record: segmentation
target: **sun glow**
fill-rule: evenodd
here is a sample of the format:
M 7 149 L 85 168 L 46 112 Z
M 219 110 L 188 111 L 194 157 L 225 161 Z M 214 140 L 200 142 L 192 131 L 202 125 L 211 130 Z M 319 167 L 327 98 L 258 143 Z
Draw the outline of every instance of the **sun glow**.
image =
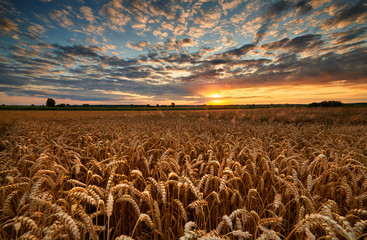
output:
M 208 97 L 210 100 L 207 104 L 210 105 L 222 105 L 226 104 L 226 103 L 222 95 L 218 94 L 209 94 Z
M 209 103 L 209 105 L 223 105 L 224 104 L 222 100 L 211 100 Z

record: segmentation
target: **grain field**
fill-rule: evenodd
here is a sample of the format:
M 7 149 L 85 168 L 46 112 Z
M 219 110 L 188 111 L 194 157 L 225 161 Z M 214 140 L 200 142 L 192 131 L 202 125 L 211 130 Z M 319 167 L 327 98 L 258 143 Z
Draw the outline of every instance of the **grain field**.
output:
M 0 120 L 0 209 L 0 239 L 253 239 L 363 239 L 367 234 L 367 110 L 363 108 L 315 109 L 301 108 L 276 109 L 144 112 L 37 112 L 3 111 Z

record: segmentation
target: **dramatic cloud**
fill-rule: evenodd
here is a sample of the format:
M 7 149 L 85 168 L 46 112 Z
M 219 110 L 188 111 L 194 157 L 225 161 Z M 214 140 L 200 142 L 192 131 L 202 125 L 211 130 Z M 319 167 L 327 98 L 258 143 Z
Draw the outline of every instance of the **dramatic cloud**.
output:
M 49 15 L 50 18 L 55 21 L 61 26 L 67 28 L 74 25 L 73 24 L 72 20 L 69 18 L 69 14 L 70 15 L 68 11 L 64 9 L 65 10 L 55 10 L 50 12 Z
M 95 21 L 94 20 L 94 16 L 92 12 L 92 9 L 90 7 L 82 6 L 81 8 L 80 6 L 80 11 L 83 15 L 85 19 L 91 22 Z
M 123 13 L 123 8 L 119 0 L 114 0 L 106 4 L 99 10 L 99 14 L 109 20 L 109 24 L 107 26 L 113 30 L 116 31 L 124 32 L 125 31 L 123 27 L 124 26 L 130 21 L 130 17 Z
M 53 45 L 59 50 L 55 50 L 55 54 L 56 53 L 59 55 L 71 55 L 83 57 L 92 57 L 94 58 L 99 56 L 100 55 L 96 52 L 101 50 L 100 49 L 99 47 L 91 46 L 90 47 L 78 45 L 70 46 L 61 46 L 57 44 Z
M 347 31 L 343 32 L 338 32 L 334 34 L 330 35 L 333 37 L 337 37 L 337 44 L 339 44 L 354 41 L 361 41 L 366 39 L 366 37 L 367 27 L 363 27 L 361 28 L 351 29 Z
M 150 42 L 144 41 L 142 41 L 135 44 L 130 43 L 132 42 L 127 42 L 126 46 L 132 49 L 139 50 L 141 51 L 145 49 L 146 48 L 151 48 L 152 46 Z
M 253 44 L 246 44 L 239 48 L 228 51 L 223 53 L 224 56 L 228 56 L 239 57 L 246 54 L 248 52 L 253 49 L 254 49 L 255 45 Z
M 333 17 L 326 22 L 326 25 L 335 26 L 339 28 L 343 28 L 348 26 L 354 22 L 360 23 L 361 24 L 366 23 L 367 19 L 367 6 L 366 2 L 362 1 L 360 1 L 356 4 L 351 6 L 344 9 L 339 12 Z
M 40 99 L 34 104 L 44 104 L 45 98 L 52 97 L 64 102 L 119 104 L 203 104 L 212 102 L 211 96 L 220 96 L 216 103 L 229 104 L 266 103 L 300 102 L 307 103 L 312 98 L 311 89 L 315 87 L 320 100 L 367 101 L 367 77 L 367 4 L 360 0 L 285 0 L 263 1 L 217 0 L 186 0 L 182 1 L 166 0 L 137 0 L 75 1 L 71 3 L 43 0 L 29 2 L 25 1 L 0 1 L 0 34 L 1 38 L 0 73 L 0 103 L 11 104 L 13 100 L 18 103 L 22 99 Z M 282 92 L 287 92 L 287 98 L 282 98 Z M 279 93 L 279 99 L 274 99 L 274 93 Z
M 18 29 L 17 24 L 10 20 L 11 19 L 4 18 L 0 18 L 0 31 L 4 33 L 9 33 L 13 31 L 17 31 Z
M 284 15 L 289 11 L 295 12 L 297 16 L 298 15 L 301 15 L 309 13 L 312 9 L 312 7 L 307 1 L 303 0 L 296 2 L 281 0 L 269 6 L 265 13 L 263 17 L 263 22 L 261 26 L 257 32 L 255 36 L 254 41 L 256 44 L 260 42 L 265 35 L 266 33 L 273 24 L 278 22 L 278 21 L 282 20 L 283 15 Z
M 269 27 L 272 23 L 279 20 L 280 16 L 283 12 L 288 11 L 291 7 L 291 3 L 287 1 L 281 0 L 277 2 L 268 7 L 268 8 L 264 15 L 264 21 L 259 30 L 258 30 L 254 39 L 254 42 L 257 44 L 263 38 Z

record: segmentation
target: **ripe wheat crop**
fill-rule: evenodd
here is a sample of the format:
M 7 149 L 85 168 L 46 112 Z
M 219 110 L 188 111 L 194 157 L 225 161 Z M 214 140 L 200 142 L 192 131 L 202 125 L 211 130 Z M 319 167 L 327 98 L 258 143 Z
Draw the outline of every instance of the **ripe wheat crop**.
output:
M 367 109 L 292 109 L 155 112 L 145 113 L 108 112 L 34 113 L 5 112 L 1 119 L 0 154 L 1 158 L 0 173 L 0 239 L 253 239 L 362 239 L 367 236 Z

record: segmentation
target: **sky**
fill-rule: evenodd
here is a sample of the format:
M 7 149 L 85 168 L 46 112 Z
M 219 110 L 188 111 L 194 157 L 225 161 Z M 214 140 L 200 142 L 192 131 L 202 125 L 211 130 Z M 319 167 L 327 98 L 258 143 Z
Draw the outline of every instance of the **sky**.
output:
M 346 103 L 367 101 L 367 2 L 363 0 L 231 0 L 153 0 L 149 1 L 139 0 L 0 0 L 0 104 L 13 105 L 45 104 L 48 97 L 54 98 L 57 104 L 172 104 L 256 104 L 309 103 L 335 99 Z

